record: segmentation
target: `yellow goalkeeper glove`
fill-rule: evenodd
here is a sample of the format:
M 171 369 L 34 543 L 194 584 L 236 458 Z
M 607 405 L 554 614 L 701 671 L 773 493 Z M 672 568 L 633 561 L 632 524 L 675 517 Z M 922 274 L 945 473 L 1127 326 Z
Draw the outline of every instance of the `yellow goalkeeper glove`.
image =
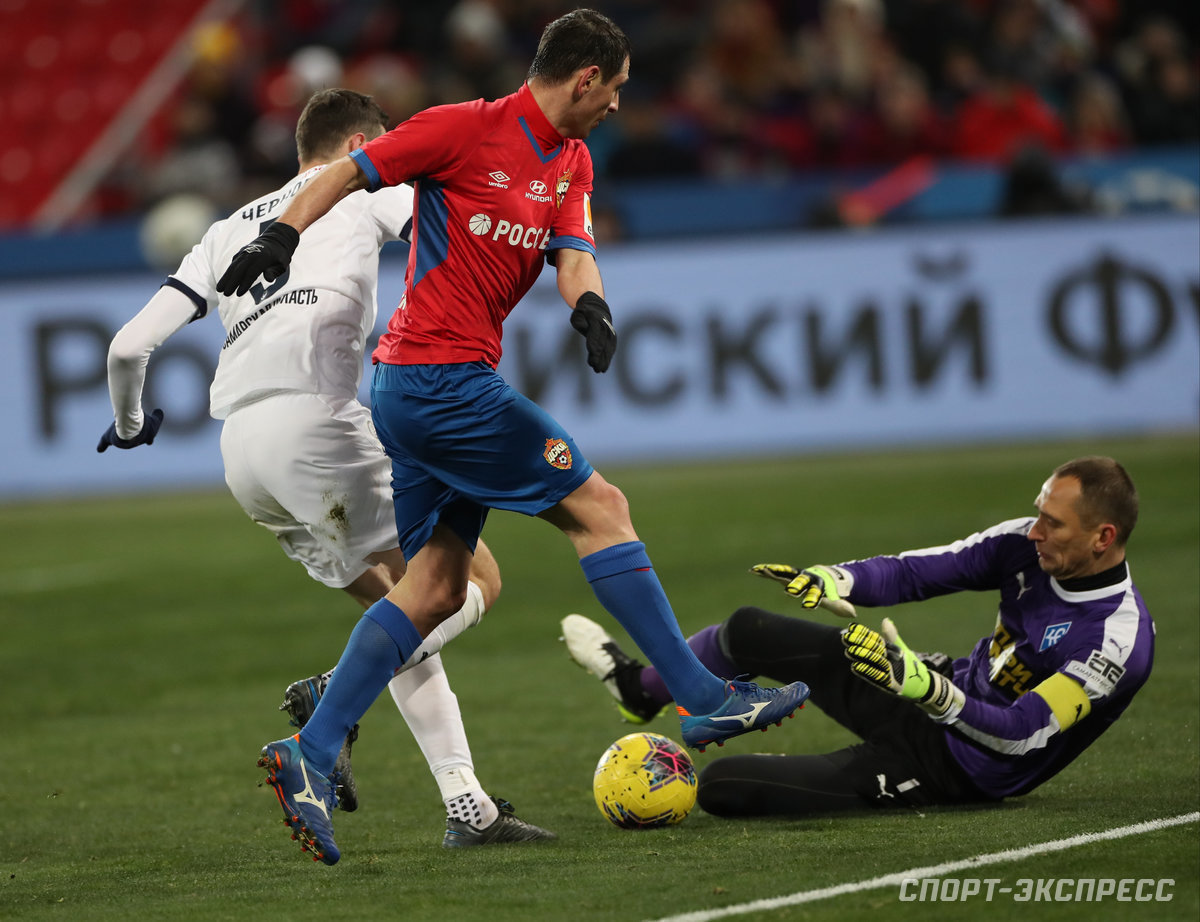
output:
M 838 567 L 818 565 L 799 570 L 789 565 L 779 564 L 757 564 L 751 567 L 751 572 L 784 584 L 787 593 L 800 601 L 802 608 L 811 609 L 820 606 L 841 617 L 852 618 L 856 615 L 855 607 L 845 598 L 853 587 L 853 576 L 847 571 Z
M 881 632 L 877 632 L 859 623 L 853 623 L 842 632 L 842 641 L 853 672 L 859 677 L 896 696 L 912 700 L 938 722 L 947 723 L 957 716 L 965 702 L 965 695 L 947 677 L 929 669 L 899 636 L 892 621 L 884 618 Z

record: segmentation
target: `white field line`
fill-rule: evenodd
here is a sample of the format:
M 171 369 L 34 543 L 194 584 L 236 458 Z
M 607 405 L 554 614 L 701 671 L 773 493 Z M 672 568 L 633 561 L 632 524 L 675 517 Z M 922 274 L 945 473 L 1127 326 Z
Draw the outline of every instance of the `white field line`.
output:
M 900 887 L 905 880 L 939 877 L 958 871 L 1020 860 L 1028 857 L 1060 851 L 1101 841 L 1113 840 L 1160 830 L 1179 825 L 1200 821 L 1200 811 L 1111 829 L 1096 833 L 1086 833 L 1071 837 L 924 867 L 919 867 L 879 877 L 709 910 L 703 910 L 663 917 L 652 922 L 705 922 L 760 911 L 767 911 L 890 886 Z

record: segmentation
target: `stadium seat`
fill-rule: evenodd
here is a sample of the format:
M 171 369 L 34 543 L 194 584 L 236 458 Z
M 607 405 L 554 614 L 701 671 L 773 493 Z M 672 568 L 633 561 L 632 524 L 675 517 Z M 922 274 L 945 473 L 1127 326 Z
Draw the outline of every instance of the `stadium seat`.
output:
M 0 109 L 5 130 L 0 136 L 0 229 L 15 229 L 29 222 L 78 160 L 83 156 L 168 51 L 176 45 L 197 11 L 193 4 L 148 4 L 141 0 L 1 0 L 0 5 L 0 84 L 5 87 Z

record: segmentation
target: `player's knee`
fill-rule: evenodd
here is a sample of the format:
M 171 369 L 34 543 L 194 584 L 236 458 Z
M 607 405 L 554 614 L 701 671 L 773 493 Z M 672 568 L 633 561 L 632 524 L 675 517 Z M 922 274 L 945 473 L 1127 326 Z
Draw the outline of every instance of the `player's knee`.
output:
M 614 521 L 627 524 L 630 520 L 629 502 L 623 492 L 612 484 L 608 484 L 605 498 L 609 512 Z
M 601 481 L 590 494 L 590 501 L 587 505 L 587 511 L 591 521 L 584 523 L 594 531 L 632 528 L 628 500 L 620 489 L 606 481 Z

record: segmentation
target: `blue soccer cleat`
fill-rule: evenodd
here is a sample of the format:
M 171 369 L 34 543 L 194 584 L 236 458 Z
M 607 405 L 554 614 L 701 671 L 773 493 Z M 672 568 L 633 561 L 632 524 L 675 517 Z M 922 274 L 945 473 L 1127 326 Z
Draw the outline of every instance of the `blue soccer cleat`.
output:
M 333 671 L 291 683 L 285 691 L 284 700 L 279 709 L 289 714 L 291 724 L 299 729 L 303 728 L 311 717 L 327 685 Z M 356 722 L 351 728 L 340 751 L 329 780 L 334 783 L 339 810 L 350 813 L 358 808 L 357 788 L 351 765 L 351 749 L 359 734 L 359 726 Z
M 285 821 L 292 830 L 292 839 L 300 841 L 302 851 L 311 852 L 314 861 L 320 860 L 329 865 L 335 864 L 341 856 L 334 840 L 330 816 L 337 803 L 333 786 L 325 776 L 308 766 L 300 751 L 299 733 L 286 739 L 270 743 L 264 747 L 257 765 L 268 770 L 267 781 L 274 789 L 285 815 Z
M 681 707 L 676 707 L 680 717 L 683 741 L 686 745 L 701 752 L 712 742 L 722 747 L 726 739 L 757 729 L 765 732 L 771 723 L 779 726 L 784 718 L 793 716 L 793 712 L 803 704 L 811 692 L 806 684 L 798 681 L 779 688 L 763 687 L 751 682 L 731 681 L 727 684 L 728 694 L 720 708 L 708 714 L 692 715 Z

